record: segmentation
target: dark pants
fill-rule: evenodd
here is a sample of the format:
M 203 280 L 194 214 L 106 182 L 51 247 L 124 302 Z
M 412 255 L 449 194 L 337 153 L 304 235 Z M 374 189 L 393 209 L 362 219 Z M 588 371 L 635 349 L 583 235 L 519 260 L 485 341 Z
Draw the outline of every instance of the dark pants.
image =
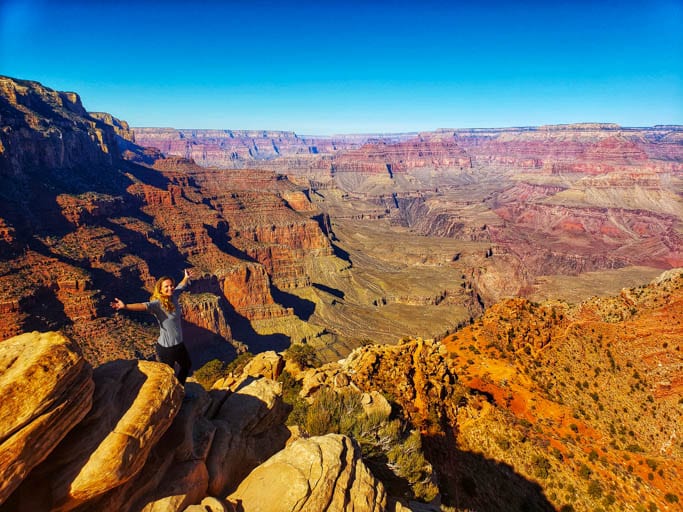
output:
M 180 383 L 184 385 L 191 368 L 191 362 L 188 351 L 183 343 L 170 347 L 164 347 L 157 343 L 156 346 L 157 353 L 160 361 L 175 369 L 175 363 L 178 363 L 179 369 L 177 377 Z

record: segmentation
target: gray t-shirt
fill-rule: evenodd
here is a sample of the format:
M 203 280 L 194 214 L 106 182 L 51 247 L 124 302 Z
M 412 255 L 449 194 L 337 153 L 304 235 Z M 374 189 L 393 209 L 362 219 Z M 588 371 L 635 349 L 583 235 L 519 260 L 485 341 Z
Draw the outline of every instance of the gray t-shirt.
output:
M 148 312 L 152 313 L 156 318 L 160 327 L 160 334 L 157 342 L 164 347 L 172 347 L 183 343 L 183 336 L 181 324 L 181 308 L 178 299 L 179 295 L 186 287 L 178 285 L 172 293 L 171 301 L 175 307 L 175 312 L 169 312 L 164 310 L 159 300 L 156 300 L 142 303 L 146 306 Z

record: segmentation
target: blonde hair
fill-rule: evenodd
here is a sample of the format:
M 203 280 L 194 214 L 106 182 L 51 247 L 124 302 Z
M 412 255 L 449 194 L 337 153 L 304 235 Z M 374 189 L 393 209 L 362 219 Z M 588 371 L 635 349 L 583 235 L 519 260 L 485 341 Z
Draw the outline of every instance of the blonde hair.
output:
M 151 296 L 150 301 L 158 300 L 164 310 L 170 313 L 175 312 L 175 307 L 171 299 L 167 296 L 161 294 L 161 289 L 162 285 L 166 280 L 170 280 L 173 287 L 175 286 L 175 282 L 172 277 L 165 276 L 161 276 L 156 282 Z

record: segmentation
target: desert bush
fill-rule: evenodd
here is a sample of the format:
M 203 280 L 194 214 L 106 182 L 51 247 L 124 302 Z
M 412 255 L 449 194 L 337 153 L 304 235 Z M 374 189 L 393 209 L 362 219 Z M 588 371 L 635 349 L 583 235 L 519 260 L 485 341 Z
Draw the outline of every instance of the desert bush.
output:
M 308 403 L 298 395 L 302 388 L 301 383 L 294 378 L 288 371 L 284 370 L 278 378 L 278 382 L 282 383 L 282 393 L 283 401 L 291 407 L 290 412 L 286 421 L 286 425 L 303 425 L 308 407 Z
M 586 465 L 582 463 L 579 468 L 578 472 L 579 476 L 580 476 L 585 479 L 588 479 L 592 473 L 591 469 Z
M 303 368 L 315 368 L 320 366 L 321 364 L 313 348 L 307 344 L 293 344 L 285 351 L 285 358 L 296 363 Z
M 194 378 L 204 389 L 209 390 L 216 381 L 224 376 L 226 367 L 225 363 L 217 359 L 213 359 L 192 373 Z
M 323 435 L 329 433 L 339 433 L 354 438 L 360 447 L 363 459 L 376 476 L 383 482 L 392 495 L 404 495 L 426 502 L 433 500 L 440 493 L 433 479 L 432 467 L 423 455 L 420 432 L 406 432 L 404 424 L 398 419 L 392 419 L 384 413 L 366 414 L 362 406 L 360 393 L 348 391 L 338 393 L 324 389 L 317 393 L 313 401 L 301 416 L 302 422 L 300 426 L 311 435 Z
M 679 502 L 679 498 L 678 495 L 671 493 L 667 493 L 665 496 L 665 500 L 669 503 L 677 503 Z
M 549 474 L 549 470 L 551 466 L 548 460 L 542 456 L 538 456 L 534 457 L 533 461 L 534 469 L 534 475 L 538 478 L 546 479 Z
M 502 437 L 496 437 L 495 440 L 496 444 L 502 449 L 506 451 L 510 449 L 511 444 L 509 440 L 509 439 Z
M 588 493 L 591 497 L 595 499 L 599 499 L 602 495 L 603 489 L 602 491 L 602 486 L 600 484 L 597 480 L 592 480 L 589 484 L 588 489 Z

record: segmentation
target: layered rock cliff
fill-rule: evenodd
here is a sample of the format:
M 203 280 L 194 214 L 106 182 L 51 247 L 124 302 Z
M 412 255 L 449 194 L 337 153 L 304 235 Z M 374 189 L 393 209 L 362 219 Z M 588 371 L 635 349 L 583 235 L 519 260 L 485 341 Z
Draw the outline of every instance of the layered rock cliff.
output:
M 233 176 L 217 170 L 207 170 L 181 158 L 163 159 L 159 153 L 138 147 L 127 124 L 106 113 L 87 114 L 77 94 L 56 92 L 37 83 L 0 77 L 0 106 L 3 120 L 0 138 L 0 195 L 4 205 L 0 213 L 0 280 L 2 284 L 0 336 L 4 338 L 33 329 L 63 329 L 79 341 L 88 360 L 96 364 L 116 357 L 152 354 L 153 328 L 134 317 L 113 314 L 107 305 L 114 295 L 125 297 L 128 302 L 146 301 L 155 278 L 164 274 L 179 275 L 183 267 L 194 266 L 198 277 L 191 290 L 214 296 L 200 303 L 185 300 L 186 318 L 198 347 L 213 346 L 213 352 L 226 354 L 221 344 L 243 350 L 241 341 L 260 337 L 249 325 L 252 321 L 282 319 L 277 328 L 286 332 L 290 322 L 300 322 L 291 308 L 278 304 L 272 294 L 276 286 L 285 289 L 309 285 L 303 266 L 307 258 L 332 254 L 327 225 L 321 212 L 309 201 L 303 189 L 269 171 L 236 172 Z M 228 323 L 241 322 L 246 326 L 235 334 Z

